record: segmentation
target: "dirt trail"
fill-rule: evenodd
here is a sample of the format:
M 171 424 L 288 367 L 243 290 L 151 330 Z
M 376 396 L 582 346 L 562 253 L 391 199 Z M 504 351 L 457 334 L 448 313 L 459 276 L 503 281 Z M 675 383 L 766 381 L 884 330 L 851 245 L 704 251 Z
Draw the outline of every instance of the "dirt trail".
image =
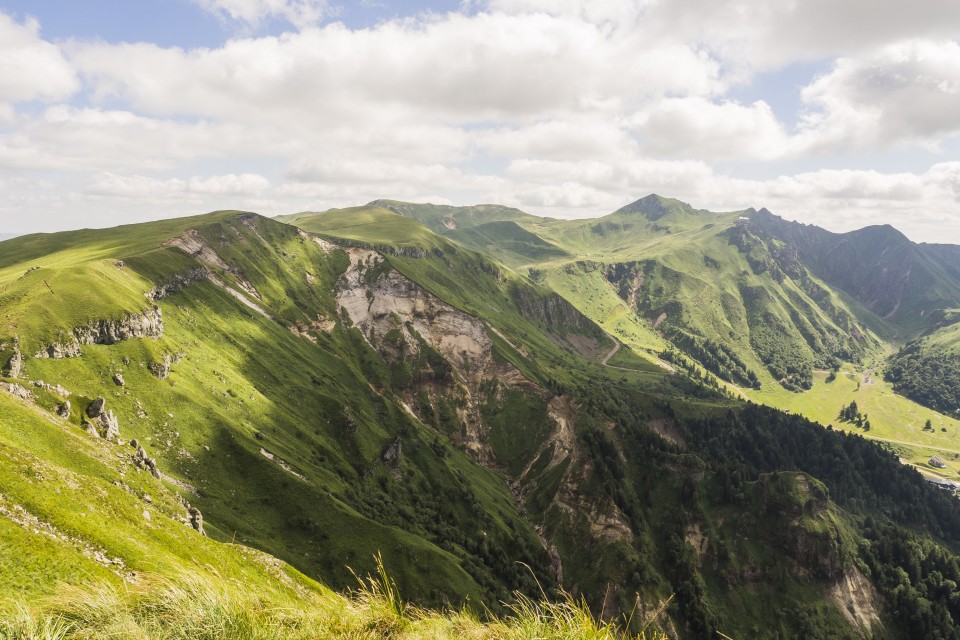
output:
M 613 340 L 614 344 L 613 348 L 606 355 L 602 360 L 601 364 L 605 366 L 611 366 L 607 364 L 611 358 L 618 352 L 621 347 L 620 343 L 618 340 L 608 333 L 607 335 Z

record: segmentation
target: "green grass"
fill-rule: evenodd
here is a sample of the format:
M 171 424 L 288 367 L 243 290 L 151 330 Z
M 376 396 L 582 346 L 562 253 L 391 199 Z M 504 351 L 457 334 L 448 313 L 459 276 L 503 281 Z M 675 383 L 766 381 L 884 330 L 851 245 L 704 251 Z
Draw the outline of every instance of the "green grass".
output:
M 482 639 L 511 640 L 658 640 L 668 637 L 652 626 L 638 634 L 623 635 L 616 626 L 598 621 L 583 603 L 568 596 L 555 602 L 542 602 L 521 596 L 508 619 L 484 621 L 468 610 L 431 611 L 407 605 L 381 565 L 379 574 L 361 581 L 358 589 L 345 596 L 320 589 L 285 595 L 255 591 L 223 578 L 188 573 L 175 580 L 147 574 L 128 585 L 96 583 L 81 588 L 63 589 L 41 603 L 6 602 L 0 624 L 0 638 L 12 640 L 75 640 L 111 637 L 162 640 L 195 640 L 221 638 L 241 638 L 245 640 L 352 640 L 358 638 L 408 640 Z
M 118 417 L 123 438 L 138 438 L 165 473 L 196 488 L 184 495 L 204 512 L 209 535 L 263 549 L 339 589 L 352 583 L 344 564 L 367 572 L 377 551 L 390 563 L 402 588 L 429 602 L 483 601 L 496 608 L 509 594 L 482 561 L 465 571 L 463 539 L 486 531 L 495 544 L 514 549 L 532 549 L 536 536 L 520 515 L 500 477 L 475 471 L 465 455 L 448 445 L 442 458 L 431 447 L 436 434 L 407 416 L 394 399 L 370 390 L 354 334 L 342 327 L 316 336 L 317 344 L 290 332 L 289 323 L 337 316 L 332 287 L 347 261 L 342 251 L 327 252 L 302 238 L 294 228 L 261 218 L 246 219 L 233 214 L 216 215 L 148 226 L 142 239 L 126 228 L 79 235 L 89 246 L 74 238 L 43 237 L 46 249 L 58 250 L 43 264 L 63 263 L 63 277 L 75 277 L 71 297 L 31 289 L 4 310 L 10 320 L 9 335 L 19 334 L 27 356 L 52 333 L 38 320 L 42 306 L 63 330 L 95 318 L 120 316 L 148 304 L 144 292 L 195 263 L 176 249 L 160 248 L 161 232 L 176 235 L 191 227 L 261 294 L 257 302 L 279 321 L 267 319 L 245 307 L 211 282 L 198 282 L 160 302 L 166 327 L 162 338 L 83 346 L 83 357 L 60 360 L 27 359 L 24 376 L 62 385 L 73 392 L 72 428 L 78 432 L 81 413 L 89 400 L 102 395 Z M 369 474 L 384 446 L 402 436 L 406 453 L 402 481 L 381 473 Z M 147 368 L 166 354 L 181 354 L 168 380 L 158 381 Z M 261 454 L 261 447 L 286 463 L 302 480 Z M 116 388 L 110 376 L 122 370 L 127 386 Z M 469 482 L 450 482 L 450 477 L 469 469 Z M 83 295 L 101 296 L 97 286 L 105 290 L 98 304 L 88 304 Z M 42 398 L 43 406 L 52 410 L 61 399 Z M 438 499 L 422 500 L 422 496 L 444 496 L 452 511 Z M 234 284 L 238 276 L 224 272 L 221 279 Z M 38 240 L 29 240 L 27 250 L 39 251 Z
M 372 206 L 364 206 L 344 209 L 331 210 L 323 213 L 306 213 L 279 217 L 278 220 L 322 235 L 326 232 L 332 232 L 339 238 L 373 244 L 384 244 L 400 247 L 430 248 L 436 245 L 433 234 L 414 220 L 400 216 L 386 209 Z
M 744 390 L 745 395 L 755 401 L 799 414 L 833 428 L 859 433 L 865 437 L 889 444 L 895 448 L 904 460 L 934 475 L 958 479 L 960 475 L 960 421 L 936 412 L 895 393 L 889 383 L 884 382 L 879 371 L 873 370 L 869 383 L 864 383 L 864 373 L 848 365 L 843 368 L 833 381 L 827 383 L 828 371 L 814 372 L 814 385 L 810 391 L 798 394 L 767 384 L 760 391 Z M 860 411 L 867 415 L 871 425 L 870 431 L 865 431 L 854 424 L 838 421 L 840 409 L 855 400 Z M 933 454 L 939 455 L 947 464 L 947 469 L 933 469 L 926 463 Z M 928 419 L 934 428 L 924 431 L 924 426 Z

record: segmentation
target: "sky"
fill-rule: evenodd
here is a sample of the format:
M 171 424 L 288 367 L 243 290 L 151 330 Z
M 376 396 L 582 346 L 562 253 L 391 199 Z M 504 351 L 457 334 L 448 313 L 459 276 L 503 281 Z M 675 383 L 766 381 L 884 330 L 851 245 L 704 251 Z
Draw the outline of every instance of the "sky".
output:
M 540 215 L 567 218 L 603 215 L 650 193 L 678 198 L 698 208 L 724 211 L 766 207 L 780 216 L 841 232 L 873 224 L 892 224 L 916 241 L 960 243 L 960 1 L 951 0 L 596 0 L 581 3 L 568 0 L 137 0 L 0 0 L 0 234 L 110 226 L 222 209 L 243 209 L 271 215 L 358 205 L 379 198 L 450 204 L 499 203 Z

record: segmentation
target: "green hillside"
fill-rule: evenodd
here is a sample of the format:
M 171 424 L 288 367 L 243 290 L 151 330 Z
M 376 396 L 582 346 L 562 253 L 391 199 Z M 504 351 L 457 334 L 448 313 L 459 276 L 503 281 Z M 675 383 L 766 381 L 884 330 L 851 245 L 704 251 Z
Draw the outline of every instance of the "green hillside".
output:
M 715 214 L 652 195 L 599 220 L 559 222 L 496 206 L 458 208 L 380 201 L 361 207 L 268 219 L 245 212 L 225 212 L 143 225 L 18 238 L 0 244 L 0 402 L 1 438 L 17 461 L 0 475 L 0 497 L 71 535 L 54 544 L 25 526 L 14 505 L 0 512 L 0 522 L 19 542 L 0 548 L 2 595 L 24 594 L 38 621 L 53 610 L 37 601 L 57 580 L 87 588 L 118 565 L 74 571 L 61 560 L 94 548 L 161 582 L 196 575 L 197 597 L 253 605 L 224 584 L 247 584 L 273 607 L 288 607 L 291 588 L 325 616 L 361 616 L 329 636 L 446 637 L 449 623 L 477 637 L 557 637 L 516 626 L 559 613 L 585 625 L 584 637 L 604 637 L 591 616 L 636 633 L 663 606 L 655 626 L 674 637 L 904 637 L 949 637 L 959 620 L 960 509 L 955 498 L 900 462 L 942 452 L 960 427 L 929 412 L 938 428 L 906 440 L 896 426 L 918 407 L 878 382 L 885 326 L 866 302 L 829 281 L 785 241 L 754 228 L 750 211 Z M 488 615 L 523 614 L 503 627 L 427 613 L 370 621 L 364 611 L 391 598 L 339 600 L 314 581 L 342 591 L 378 569 L 379 556 L 403 601 Z M 833 429 L 739 399 L 745 394 L 777 407 L 795 406 L 824 423 L 854 397 L 874 426 L 838 422 Z M 148 582 L 115 592 L 115 608 L 139 626 L 138 605 L 161 596 Z M 274 585 L 276 570 L 257 575 L 256 566 L 280 567 L 295 586 Z M 147 492 L 158 512 L 138 531 Z M 196 519 L 201 512 L 206 538 L 177 518 Z M 583 598 L 589 614 L 566 601 L 560 589 Z M 537 614 L 532 596 L 561 603 Z M 71 502 L 54 497 L 102 484 Z M 18 548 L 28 548 L 31 565 L 16 566 Z M 328 623 L 302 616 L 299 625 Z M 883 449 L 862 436 L 890 442 Z M 95 481 L 69 479 L 82 471 Z

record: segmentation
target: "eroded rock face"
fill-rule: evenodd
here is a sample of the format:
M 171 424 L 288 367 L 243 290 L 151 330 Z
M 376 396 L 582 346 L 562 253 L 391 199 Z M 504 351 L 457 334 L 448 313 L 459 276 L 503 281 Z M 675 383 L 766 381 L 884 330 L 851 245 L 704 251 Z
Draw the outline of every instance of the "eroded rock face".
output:
M 90 344 L 114 344 L 124 340 L 136 338 L 157 338 L 162 336 L 163 330 L 162 310 L 155 305 L 152 309 L 130 315 L 119 320 L 97 320 L 81 327 L 73 329 L 70 336 L 36 353 L 33 357 L 58 359 L 70 357 L 77 357 L 81 355 L 81 345 Z
M 0 388 L 4 389 L 16 397 L 26 400 L 29 400 L 33 398 L 32 394 L 27 388 L 15 383 L 0 383 Z
M 464 429 L 461 443 L 474 458 L 483 462 L 493 462 L 493 457 L 486 442 L 485 431 L 479 408 L 479 387 L 483 381 L 498 376 L 497 365 L 492 356 L 492 342 L 482 321 L 444 302 L 395 270 L 382 268 L 383 256 L 371 249 L 347 248 L 350 264 L 338 283 L 337 302 L 349 320 L 387 361 L 394 362 L 418 358 L 424 345 L 438 352 L 449 366 L 449 371 L 439 372 L 427 367 L 419 373 L 422 380 L 439 387 L 455 389 L 467 402 L 457 412 Z

